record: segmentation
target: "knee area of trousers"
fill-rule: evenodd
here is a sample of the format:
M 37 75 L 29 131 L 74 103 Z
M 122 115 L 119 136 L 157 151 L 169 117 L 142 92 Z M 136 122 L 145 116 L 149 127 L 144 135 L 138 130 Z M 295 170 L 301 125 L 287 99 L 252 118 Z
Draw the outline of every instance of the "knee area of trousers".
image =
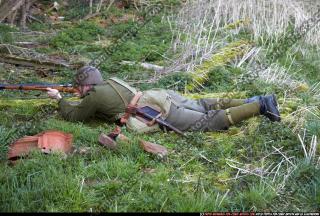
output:
M 209 124 L 209 130 L 213 131 L 218 130 L 227 130 L 230 126 L 231 125 L 228 119 L 225 111 L 223 110 L 216 110 L 214 111 L 209 111 L 208 114 L 209 119 L 210 117 Z

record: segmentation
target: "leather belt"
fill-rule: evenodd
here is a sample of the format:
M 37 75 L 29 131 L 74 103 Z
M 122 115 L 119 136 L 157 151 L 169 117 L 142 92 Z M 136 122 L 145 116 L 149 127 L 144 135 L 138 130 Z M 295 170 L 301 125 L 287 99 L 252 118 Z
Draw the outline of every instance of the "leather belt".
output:
M 120 122 L 122 124 L 126 124 L 130 116 L 133 112 L 132 111 L 133 109 L 131 108 L 135 108 L 139 100 L 143 94 L 140 90 L 139 92 L 137 92 L 130 102 L 126 108 L 126 110 L 125 114 L 121 117 Z

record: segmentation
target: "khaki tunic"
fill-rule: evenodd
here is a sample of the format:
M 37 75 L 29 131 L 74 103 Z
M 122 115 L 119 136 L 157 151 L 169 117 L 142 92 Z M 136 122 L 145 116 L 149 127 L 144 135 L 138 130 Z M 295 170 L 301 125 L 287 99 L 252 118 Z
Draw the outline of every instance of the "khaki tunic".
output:
M 90 91 L 89 91 L 87 96 L 84 97 L 80 104 L 74 105 L 68 102 L 64 99 L 59 100 L 59 107 L 60 113 L 64 119 L 71 121 L 83 121 L 87 120 L 92 117 L 96 117 L 108 120 L 109 121 L 114 121 L 118 119 L 125 111 L 126 106 L 130 102 L 134 95 L 134 89 L 129 89 L 121 85 L 117 82 L 111 79 L 109 79 L 106 84 L 96 86 Z M 119 96 L 120 93 L 123 96 Z

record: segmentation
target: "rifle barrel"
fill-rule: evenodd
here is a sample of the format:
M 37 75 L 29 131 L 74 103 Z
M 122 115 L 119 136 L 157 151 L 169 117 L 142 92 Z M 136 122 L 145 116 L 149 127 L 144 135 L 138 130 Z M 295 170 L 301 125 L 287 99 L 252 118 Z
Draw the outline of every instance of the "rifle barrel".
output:
M 61 84 L 12 84 L 14 85 L 6 84 L 0 84 L 0 90 L 25 90 L 23 91 L 32 90 L 47 91 L 46 88 L 51 88 L 59 90 L 59 91 L 73 93 L 77 92 L 77 91 L 72 85 L 68 84 L 65 85 Z

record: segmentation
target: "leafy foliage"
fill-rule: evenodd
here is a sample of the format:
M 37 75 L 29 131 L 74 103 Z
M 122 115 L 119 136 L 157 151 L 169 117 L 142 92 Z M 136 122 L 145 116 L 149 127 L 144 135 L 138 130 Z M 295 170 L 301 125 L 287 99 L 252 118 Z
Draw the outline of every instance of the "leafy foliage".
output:
M 53 38 L 52 39 L 50 43 L 53 47 L 62 49 L 66 47 L 70 47 L 76 45 L 78 41 L 92 41 L 98 38 L 96 37 L 104 33 L 104 31 L 102 28 L 91 22 L 81 22 L 81 23 L 75 26 L 70 29 L 59 32 L 58 35 Z

